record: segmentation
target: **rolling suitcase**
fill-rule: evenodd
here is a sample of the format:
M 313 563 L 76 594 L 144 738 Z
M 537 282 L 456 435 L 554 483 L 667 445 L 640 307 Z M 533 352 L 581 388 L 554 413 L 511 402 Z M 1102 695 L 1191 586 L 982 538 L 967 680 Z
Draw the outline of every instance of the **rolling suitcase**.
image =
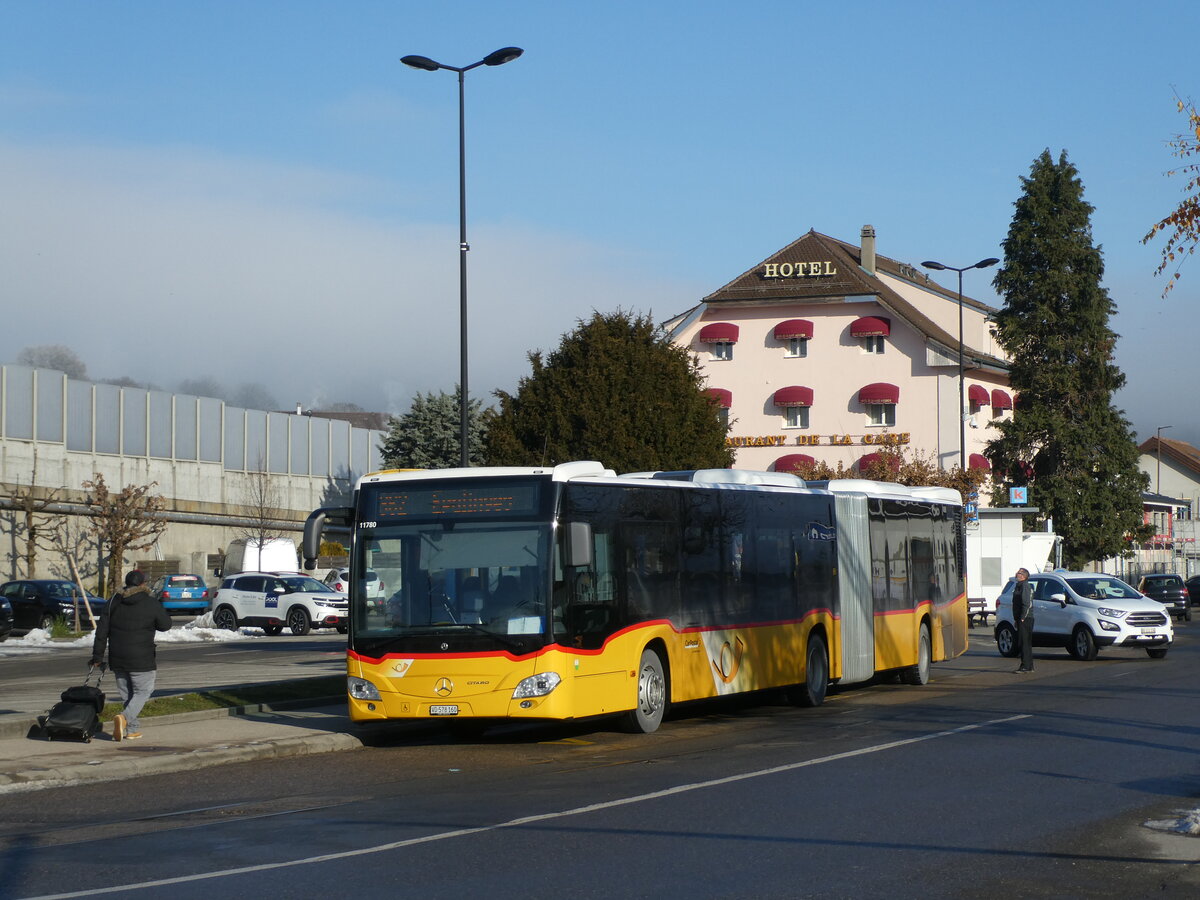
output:
M 92 735 L 100 731 L 99 714 L 103 709 L 107 697 L 99 686 L 103 676 L 103 669 L 97 668 L 89 671 L 84 684 L 71 687 L 61 693 L 61 701 L 53 706 L 46 714 L 38 719 L 46 740 L 69 740 L 90 742 Z M 90 683 L 95 674 L 95 684 Z

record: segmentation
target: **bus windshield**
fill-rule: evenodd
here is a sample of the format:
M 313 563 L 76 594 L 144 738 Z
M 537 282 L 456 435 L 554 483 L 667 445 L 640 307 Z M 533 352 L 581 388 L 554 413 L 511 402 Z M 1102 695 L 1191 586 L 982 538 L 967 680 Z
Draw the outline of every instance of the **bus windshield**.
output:
M 525 523 L 436 521 L 385 526 L 381 523 L 357 542 L 359 572 L 370 568 L 387 587 L 383 596 L 352 595 L 353 646 L 365 653 L 380 652 L 476 648 L 529 651 L 545 644 L 550 536 L 549 524 Z M 452 647 L 441 646 L 450 638 Z

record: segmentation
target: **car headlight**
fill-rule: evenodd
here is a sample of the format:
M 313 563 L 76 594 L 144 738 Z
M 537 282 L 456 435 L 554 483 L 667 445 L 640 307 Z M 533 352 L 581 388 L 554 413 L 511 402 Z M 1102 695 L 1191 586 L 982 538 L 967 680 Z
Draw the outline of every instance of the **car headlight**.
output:
M 1098 608 L 1097 611 L 1099 615 L 1105 616 L 1118 619 L 1124 617 L 1128 611 L 1109 608 Z
M 557 673 L 549 672 L 525 678 L 518 684 L 513 693 L 513 699 L 527 698 L 544 696 L 552 692 L 561 683 L 561 678 Z
M 352 676 L 347 676 L 347 688 L 349 696 L 354 699 L 363 700 L 373 700 L 377 701 L 381 699 L 380 693 L 375 685 L 370 681 L 360 678 Z

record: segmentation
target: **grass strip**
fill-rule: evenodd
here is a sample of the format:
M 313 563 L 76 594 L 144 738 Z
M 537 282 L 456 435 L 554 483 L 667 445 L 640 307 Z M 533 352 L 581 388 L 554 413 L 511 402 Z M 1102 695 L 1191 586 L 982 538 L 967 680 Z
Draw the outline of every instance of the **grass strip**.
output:
M 345 693 L 345 676 L 335 675 L 264 684 L 257 684 L 154 698 L 147 702 L 141 713 L 142 718 L 205 710 L 232 708 L 267 703 L 277 703 L 294 700 L 339 696 Z M 110 721 L 122 708 L 122 703 L 107 703 L 100 716 L 101 721 Z

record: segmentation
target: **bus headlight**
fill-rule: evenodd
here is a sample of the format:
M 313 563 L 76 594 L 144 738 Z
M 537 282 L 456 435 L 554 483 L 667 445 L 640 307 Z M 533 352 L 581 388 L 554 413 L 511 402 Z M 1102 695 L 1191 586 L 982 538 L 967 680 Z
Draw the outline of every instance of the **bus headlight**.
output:
M 549 672 L 525 678 L 518 684 L 513 693 L 512 698 L 516 699 L 545 696 L 553 691 L 561 683 L 561 678 L 557 673 Z
M 381 696 L 376 686 L 370 681 L 360 678 L 352 676 L 347 676 L 347 688 L 349 696 L 354 699 L 363 700 L 380 700 Z

